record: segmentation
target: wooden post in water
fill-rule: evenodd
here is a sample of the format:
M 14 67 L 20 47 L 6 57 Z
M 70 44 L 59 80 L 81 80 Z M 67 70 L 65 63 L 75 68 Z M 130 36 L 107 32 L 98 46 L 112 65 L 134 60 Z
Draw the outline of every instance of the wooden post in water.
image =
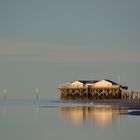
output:
M 39 97 L 39 89 L 37 87 L 36 91 L 36 95 L 35 99 L 38 101 Z
M 35 95 L 36 103 L 36 111 L 38 114 L 38 105 L 39 93 L 39 89 L 37 87 L 36 92 L 36 97 Z
M 4 89 L 4 101 L 8 100 L 7 99 L 7 91 L 8 90 Z
M 4 98 L 3 96 L 4 100 L 4 115 L 8 114 L 7 113 L 7 91 L 8 90 L 4 89 Z

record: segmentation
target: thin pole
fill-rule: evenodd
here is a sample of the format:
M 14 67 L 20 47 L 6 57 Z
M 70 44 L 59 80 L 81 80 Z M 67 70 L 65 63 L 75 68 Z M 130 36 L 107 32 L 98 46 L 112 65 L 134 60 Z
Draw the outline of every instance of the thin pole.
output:
M 40 99 L 39 98 L 39 89 L 37 87 L 36 92 L 36 100 Z
M 8 90 L 4 89 L 4 99 L 6 102 L 7 98 L 7 91 Z
M 120 74 L 118 77 L 118 83 L 120 86 L 121 79 L 120 78 Z
M 36 100 L 36 111 L 38 114 L 38 105 L 39 93 L 39 89 L 37 87 L 36 92 L 36 98 L 35 96 Z
M 4 115 L 8 114 L 7 113 L 7 91 L 8 90 L 4 89 Z

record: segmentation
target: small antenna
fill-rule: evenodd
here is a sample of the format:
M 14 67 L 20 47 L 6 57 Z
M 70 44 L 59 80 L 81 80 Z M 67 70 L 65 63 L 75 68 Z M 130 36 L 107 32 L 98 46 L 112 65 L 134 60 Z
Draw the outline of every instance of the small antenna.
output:
M 121 83 L 121 79 L 119 74 L 118 76 L 118 83 L 120 86 Z

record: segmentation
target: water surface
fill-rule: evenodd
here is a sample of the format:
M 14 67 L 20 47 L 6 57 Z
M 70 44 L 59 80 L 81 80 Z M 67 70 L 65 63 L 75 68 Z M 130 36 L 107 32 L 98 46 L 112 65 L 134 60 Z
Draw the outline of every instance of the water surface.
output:
M 136 109 L 133 107 L 107 105 L 90 103 L 86 102 L 85 103 L 81 102 L 71 102 L 73 101 L 63 102 L 56 99 L 48 100 L 41 100 L 37 101 L 33 100 L 9 100 L 5 101 L 1 100 L 0 103 L 0 135 L 1 139 L 6 140 L 39 140 L 56 140 L 54 139 L 61 140 L 66 140 L 64 139 L 71 140 L 73 139 L 80 140 L 84 139 L 89 140 L 119 140 L 117 139 L 124 140 L 132 140 L 139 139 L 140 121 L 140 112 L 139 108 Z

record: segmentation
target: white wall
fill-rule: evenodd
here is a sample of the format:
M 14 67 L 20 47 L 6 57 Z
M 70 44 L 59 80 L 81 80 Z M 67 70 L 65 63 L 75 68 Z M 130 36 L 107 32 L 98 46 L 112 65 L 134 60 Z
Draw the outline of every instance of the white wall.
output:
M 94 86 L 97 87 L 111 87 L 112 85 L 112 83 L 105 80 L 102 80 L 96 83 L 95 84 Z
M 83 83 L 79 82 L 80 81 L 76 81 L 71 83 L 71 87 L 83 87 Z

